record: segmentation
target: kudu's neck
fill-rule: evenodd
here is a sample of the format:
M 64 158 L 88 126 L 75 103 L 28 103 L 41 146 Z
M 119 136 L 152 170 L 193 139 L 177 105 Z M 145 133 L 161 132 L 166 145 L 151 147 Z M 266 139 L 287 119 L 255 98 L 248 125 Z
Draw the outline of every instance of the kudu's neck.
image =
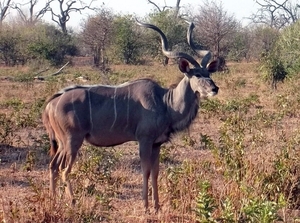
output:
M 170 89 L 166 95 L 165 99 L 168 109 L 169 114 L 172 120 L 174 130 L 177 131 L 187 128 L 190 124 L 192 120 L 196 117 L 198 111 L 199 105 L 199 100 L 196 94 L 192 89 L 190 85 L 190 81 L 188 77 L 184 77 L 180 82 L 174 89 Z

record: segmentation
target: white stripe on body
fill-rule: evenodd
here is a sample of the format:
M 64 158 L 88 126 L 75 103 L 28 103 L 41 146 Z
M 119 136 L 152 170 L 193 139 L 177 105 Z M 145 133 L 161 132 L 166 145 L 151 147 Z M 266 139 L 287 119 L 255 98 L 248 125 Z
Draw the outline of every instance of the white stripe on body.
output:
M 113 101 L 114 99 L 114 121 L 110 129 L 111 130 L 112 130 L 116 122 L 117 118 L 117 107 L 116 102 L 117 88 L 119 87 L 115 87 Z
M 90 117 L 90 124 L 91 128 L 90 126 L 90 131 L 94 130 L 93 129 L 93 125 L 92 110 L 92 105 L 91 100 L 90 91 L 92 87 L 91 86 L 88 90 L 88 97 L 89 103 Z
M 130 90 L 130 86 L 128 86 L 128 91 L 127 106 L 127 123 L 125 129 L 125 131 L 128 127 L 129 123 L 129 116 L 130 102 L 131 93 Z

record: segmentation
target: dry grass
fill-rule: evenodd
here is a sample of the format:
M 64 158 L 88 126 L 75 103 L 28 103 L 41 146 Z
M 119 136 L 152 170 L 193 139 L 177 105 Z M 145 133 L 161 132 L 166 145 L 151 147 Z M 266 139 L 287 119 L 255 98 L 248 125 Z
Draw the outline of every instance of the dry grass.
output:
M 112 66 L 112 73 L 107 76 L 100 75 L 97 71 L 87 67 L 67 68 L 63 74 L 46 82 L 32 81 L 28 68 L 1 68 L 0 87 L 0 222 L 188 222 L 275 222 L 279 220 L 259 220 L 262 215 L 257 209 L 264 209 L 272 213 L 273 208 L 283 222 L 297 222 L 299 202 L 298 180 L 300 175 L 298 168 L 300 156 L 298 143 L 300 138 L 298 109 L 300 105 L 299 79 L 279 85 L 277 91 L 273 91 L 269 86 L 261 81 L 255 62 L 254 63 L 229 64 L 230 74 L 214 74 L 213 78 L 220 88 L 220 94 L 207 102 L 203 102 L 200 114 L 189 130 L 174 136 L 172 142 L 163 146 L 161 157 L 161 170 L 159 180 L 161 210 L 156 216 L 151 209 L 150 214 L 144 214 L 141 198 L 142 177 L 139 162 L 137 146 L 134 142 L 108 149 L 100 148 L 96 149 L 86 145 L 82 148 L 72 174 L 72 179 L 78 203 L 71 208 L 63 193 L 63 185 L 60 185 L 60 197 L 54 206 L 48 195 L 48 142 L 40 117 L 43 101 L 54 92 L 63 87 L 80 82 L 76 77 L 83 76 L 87 78 L 87 83 L 107 83 L 115 84 L 136 78 L 147 77 L 155 79 L 166 87 L 177 82 L 181 75 L 176 66 Z M 206 211 L 211 213 L 211 220 L 204 221 Z M 205 202 L 213 209 L 198 207 Z M 206 190 L 202 182 L 210 182 Z M 267 208 L 268 201 L 275 203 Z

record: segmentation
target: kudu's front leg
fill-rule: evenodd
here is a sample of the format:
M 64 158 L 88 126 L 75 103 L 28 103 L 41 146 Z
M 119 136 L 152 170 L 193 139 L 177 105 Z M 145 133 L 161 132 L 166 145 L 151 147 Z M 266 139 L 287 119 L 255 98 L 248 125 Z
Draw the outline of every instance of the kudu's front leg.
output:
M 152 147 L 152 143 L 142 141 L 142 142 L 139 143 L 139 151 L 140 155 L 141 165 L 143 176 L 143 180 L 142 197 L 144 204 L 145 211 L 147 214 L 149 205 L 148 202 L 148 182 L 150 175 L 152 166 L 151 161 Z
M 145 212 L 148 212 L 148 206 L 149 208 L 148 199 L 148 183 L 150 175 L 151 175 L 152 188 L 152 199 L 154 204 L 155 212 L 156 214 L 159 208 L 158 186 L 157 179 L 158 181 L 159 167 L 159 159 L 160 145 L 157 145 L 153 146 L 152 143 L 140 143 L 140 152 L 141 164 L 143 175 L 143 190 L 142 195 L 144 203 Z
M 156 214 L 158 211 L 160 206 L 159 205 L 158 186 L 157 179 L 158 181 L 159 169 L 159 161 L 160 145 L 156 145 L 158 146 L 153 146 L 151 157 L 151 161 L 152 165 L 151 172 L 152 190 L 152 199 L 154 204 L 155 212 Z

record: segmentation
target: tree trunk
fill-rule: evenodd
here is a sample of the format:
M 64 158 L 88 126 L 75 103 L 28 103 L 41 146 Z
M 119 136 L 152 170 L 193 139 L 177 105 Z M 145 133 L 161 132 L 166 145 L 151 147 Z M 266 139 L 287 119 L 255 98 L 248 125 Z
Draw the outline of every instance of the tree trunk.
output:
M 94 65 L 95 67 L 99 67 L 100 65 L 101 50 L 100 49 L 98 46 L 96 46 L 94 52 Z
M 175 8 L 175 17 L 178 17 L 179 12 L 180 8 L 180 1 L 182 0 L 177 0 Z

